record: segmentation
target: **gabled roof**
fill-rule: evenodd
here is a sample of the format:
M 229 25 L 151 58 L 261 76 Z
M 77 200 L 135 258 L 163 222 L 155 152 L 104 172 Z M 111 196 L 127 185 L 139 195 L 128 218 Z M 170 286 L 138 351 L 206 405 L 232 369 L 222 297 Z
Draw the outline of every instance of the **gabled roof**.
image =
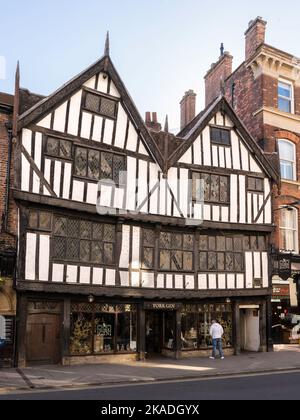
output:
M 145 141 L 145 146 L 148 150 L 153 158 L 163 170 L 164 164 L 164 160 L 160 151 L 148 130 L 123 82 L 120 77 L 108 55 L 104 55 L 102 58 L 65 84 L 49 96 L 39 101 L 29 109 L 20 115 L 18 122 L 18 131 L 37 120 L 42 118 L 54 108 L 60 105 L 71 95 L 81 88 L 84 83 L 100 72 L 105 72 L 110 76 L 121 96 L 122 103 L 125 109 L 130 115 L 132 119 L 135 123 L 138 131 L 142 136 Z
M 273 163 L 275 162 L 274 157 L 272 159 L 264 153 L 237 115 L 224 96 L 220 96 L 194 119 L 180 134 L 183 138 L 184 142 L 177 149 L 169 158 L 167 166 L 169 168 L 173 166 L 188 150 L 196 139 L 208 124 L 216 113 L 220 111 L 226 113 L 231 120 L 237 130 L 255 156 L 259 161 L 268 175 L 278 183 L 280 178 L 277 166 Z
M 138 131 L 145 141 L 145 146 L 148 150 L 153 158 L 164 172 L 177 163 L 208 124 L 218 111 L 225 112 L 231 120 L 241 136 L 260 163 L 268 175 L 278 183 L 280 178 L 276 157 L 267 156 L 258 145 L 223 95 L 216 99 L 198 115 L 176 136 L 166 132 L 162 132 L 156 133 L 151 130 L 148 130 L 135 105 L 122 80 L 108 55 L 104 55 L 102 58 L 65 84 L 48 97 L 43 98 L 39 95 L 34 95 L 23 91 L 22 94 L 32 106 L 20 115 L 18 122 L 18 129 L 20 130 L 25 127 L 42 118 L 65 101 L 71 95 L 83 87 L 81 86 L 98 73 L 105 72 L 110 76 L 121 96 L 122 104 L 135 123 Z

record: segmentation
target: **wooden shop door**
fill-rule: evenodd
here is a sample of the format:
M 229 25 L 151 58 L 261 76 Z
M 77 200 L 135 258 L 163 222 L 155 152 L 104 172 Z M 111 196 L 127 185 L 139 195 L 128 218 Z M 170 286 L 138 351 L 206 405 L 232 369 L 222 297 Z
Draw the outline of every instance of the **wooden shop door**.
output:
M 27 331 L 27 362 L 31 364 L 57 364 L 61 362 L 60 347 L 60 316 L 56 314 L 33 314 L 28 316 Z

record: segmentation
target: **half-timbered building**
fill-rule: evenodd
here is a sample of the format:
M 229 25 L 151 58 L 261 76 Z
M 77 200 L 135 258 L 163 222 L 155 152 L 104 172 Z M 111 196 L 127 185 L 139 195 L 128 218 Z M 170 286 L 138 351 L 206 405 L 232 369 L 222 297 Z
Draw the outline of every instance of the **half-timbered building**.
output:
M 269 253 L 269 237 L 273 228 L 271 194 L 273 184 L 277 182 L 278 175 L 267 155 L 263 153 L 224 98 L 220 97 L 212 103 L 176 136 L 164 131 L 157 132 L 147 128 L 111 60 L 107 44 L 104 57 L 49 96 L 39 101 L 18 117 L 14 198 L 19 205 L 19 248 L 17 284 L 19 317 L 18 332 L 18 361 L 21 366 L 30 363 L 75 363 L 144 358 L 146 354 L 157 353 L 178 358 L 209 353 L 210 345 L 209 328 L 212 319 L 219 318 L 225 329 L 224 345 L 228 353 L 240 352 L 241 335 L 247 334 L 248 349 L 267 351 L 268 325 L 267 309 L 270 294 Z

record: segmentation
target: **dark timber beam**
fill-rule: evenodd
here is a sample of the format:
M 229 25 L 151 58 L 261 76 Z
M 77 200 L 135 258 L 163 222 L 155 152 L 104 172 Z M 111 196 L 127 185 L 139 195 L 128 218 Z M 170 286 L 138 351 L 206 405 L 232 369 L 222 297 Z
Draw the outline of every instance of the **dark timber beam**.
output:
M 14 189 L 13 192 L 14 198 L 19 201 L 26 201 L 35 204 L 49 206 L 82 212 L 92 214 L 97 214 L 96 205 L 76 202 L 59 198 L 35 194 Z M 127 213 L 129 214 L 118 213 L 114 208 L 112 212 L 108 213 L 110 217 L 114 217 L 121 218 L 125 221 L 130 221 L 152 223 L 157 223 L 165 225 L 188 227 L 184 218 L 180 218 L 156 215 L 141 214 Z M 275 226 L 271 225 L 231 223 L 213 222 L 205 221 L 200 225 L 194 228 L 207 229 L 215 229 L 234 230 L 251 232 L 272 232 L 275 228 Z M 111 209 L 107 208 L 108 212 Z

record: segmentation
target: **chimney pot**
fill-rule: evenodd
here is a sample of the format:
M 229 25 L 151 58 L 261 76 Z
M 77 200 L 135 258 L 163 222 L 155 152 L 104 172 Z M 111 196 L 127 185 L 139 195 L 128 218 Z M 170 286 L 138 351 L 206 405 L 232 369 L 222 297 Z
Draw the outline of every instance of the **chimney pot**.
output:
M 195 118 L 196 112 L 196 94 L 193 90 L 189 89 L 191 90 L 186 91 L 180 103 L 181 107 L 181 130 L 191 121 Z
M 157 113 L 155 112 L 146 112 L 146 116 L 145 121 L 147 127 L 152 130 L 157 132 L 161 131 L 162 127 L 160 123 L 158 122 L 157 117 Z
M 259 16 L 255 19 L 250 21 L 248 27 L 247 31 L 245 33 L 246 42 L 245 51 L 245 56 L 246 60 L 250 59 L 256 51 L 260 45 L 264 43 L 265 41 L 265 34 L 267 22 L 262 19 L 263 18 Z

